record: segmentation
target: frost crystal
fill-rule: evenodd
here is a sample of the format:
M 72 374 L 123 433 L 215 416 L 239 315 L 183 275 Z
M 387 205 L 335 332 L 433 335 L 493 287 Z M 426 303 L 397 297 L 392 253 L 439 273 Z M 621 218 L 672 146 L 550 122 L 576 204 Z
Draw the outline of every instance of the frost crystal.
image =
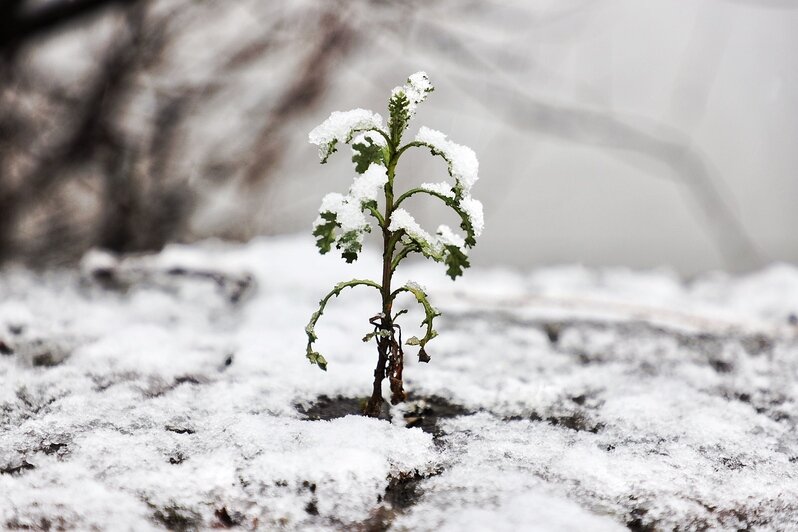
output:
M 478 160 L 474 151 L 466 146 L 455 143 L 447 139 L 446 135 L 438 131 L 422 126 L 414 139 L 429 146 L 434 152 L 442 155 L 449 164 L 449 171 L 463 191 L 467 193 L 478 179 Z
M 357 108 L 349 111 L 342 112 L 336 111 L 331 113 L 330 117 L 310 132 L 308 136 L 309 142 L 319 146 L 320 157 L 323 161 L 334 151 L 336 142 L 348 142 L 354 133 L 359 131 L 382 128 L 382 117 L 378 114 L 366 109 Z
M 451 199 L 455 199 L 455 194 L 450 184 L 445 182 L 439 183 L 424 183 L 420 185 L 420 188 L 427 191 L 432 192 Z

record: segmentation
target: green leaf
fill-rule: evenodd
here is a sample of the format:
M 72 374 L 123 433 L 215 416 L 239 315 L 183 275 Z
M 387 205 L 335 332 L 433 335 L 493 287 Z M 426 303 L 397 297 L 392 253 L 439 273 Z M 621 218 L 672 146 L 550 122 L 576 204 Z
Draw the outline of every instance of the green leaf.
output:
M 460 227 L 465 233 L 464 239 L 466 247 L 470 248 L 476 246 L 476 234 L 471 221 L 466 211 L 462 208 L 461 203 L 463 196 L 457 190 L 455 186 L 455 197 L 451 198 L 433 191 L 419 188 L 412 189 L 408 191 L 399 198 L 397 205 L 401 204 L 405 199 L 417 194 L 426 194 L 440 199 L 444 204 L 452 209 L 461 218 Z M 440 262 L 443 257 L 430 252 L 429 246 L 425 247 L 423 243 L 419 242 L 420 250 L 427 258 L 432 258 Z
M 312 364 L 318 365 L 321 370 L 326 371 L 327 369 L 327 362 L 325 358 L 320 354 L 316 352 L 309 351 L 306 356 Z
M 391 336 L 391 333 L 392 332 L 380 329 L 369 333 L 364 336 L 362 340 L 363 342 L 367 342 L 376 337 L 381 337 L 383 338 Z
M 330 156 L 337 151 L 337 140 L 333 139 L 332 141 L 321 148 L 322 152 L 322 156 L 319 164 L 326 164 Z
M 461 249 L 456 246 L 450 245 L 445 246 L 446 251 L 444 261 L 447 266 L 447 273 L 453 280 L 457 277 L 463 275 L 463 270 L 471 266 L 470 265 L 467 256 L 463 253 Z
M 439 334 L 433 329 L 433 322 L 435 317 L 440 316 L 440 313 L 429 303 L 427 295 L 420 286 L 414 283 L 409 283 L 398 289 L 396 293 L 403 292 L 408 292 L 413 294 L 424 309 L 425 317 L 421 324 L 422 326 L 426 326 L 426 332 L 423 338 L 419 339 L 415 336 L 410 338 L 406 341 L 406 345 L 418 345 L 420 348 L 418 356 L 420 361 L 427 363 L 430 359 L 425 350 L 425 345 Z
M 347 263 L 351 263 L 357 260 L 359 254 L 362 249 L 362 245 L 359 238 L 361 232 L 357 231 L 350 231 L 343 234 L 337 240 L 336 248 L 342 250 L 342 256 L 346 261 Z
M 316 324 L 323 314 L 327 304 L 333 296 L 339 296 L 343 289 L 348 287 L 352 288 L 359 285 L 369 286 L 381 291 L 381 285 L 371 280 L 355 279 L 350 281 L 338 283 L 325 297 L 320 300 L 318 310 L 312 314 L 311 318 L 305 329 L 308 338 L 308 342 L 306 348 L 306 356 L 312 364 L 317 364 L 321 369 L 326 371 L 327 365 L 326 359 L 320 354 L 313 350 L 313 344 L 318 338 L 315 329 Z
M 429 355 L 426 352 L 424 347 L 421 347 L 418 354 L 418 358 L 419 362 L 421 362 L 428 363 L 431 359 Z
M 364 173 L 372 163 L 383 163 L 383 148 L 374 143 L 372 139 L 366 136 L 365 140 L 367 143 L 357 143 L 352 145 L 353 150 L 356 152 L 352 157 L 356 172 L 360 174 Z
M 390 131 L 391 138 L 395 144 L 398 144 L 404 131 L 408 126 L 410 115 L 409 107 L 410 103 L 403 89 L 398 91 L 390 98 L 388 106 L 390 117 L 388 126 Z
M 315 227 L 312 235 L 318 238 L 316 244 L 319 249 L 320 254 L 327 254 L 331 249 L 332 245 L 335 241 L 335 230 L 338 226 L 336 213 L 330 212 L 324 212 L 319 216 L 326 222 Z

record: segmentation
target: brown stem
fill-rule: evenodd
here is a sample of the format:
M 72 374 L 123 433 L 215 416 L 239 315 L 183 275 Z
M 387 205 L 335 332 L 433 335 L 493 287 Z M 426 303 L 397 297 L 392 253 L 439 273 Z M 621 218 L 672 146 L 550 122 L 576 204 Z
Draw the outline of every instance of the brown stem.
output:
M 378 327 L 387 334 L 378 338 L 378 359 L 374 374 L 373 392 L 366 409 L 366 415 L 376 417 L 380 414 L 383 401 L 381 388 L 383 379 L 388 376 L 391 384 L 392 396 L 392 403 L 396 404 L 405 398 L 402 386 L 402 376 L 403 360 L 401 354 L 401 347 L 394 338 L 394 325 L 391 317 L 393 298 L 391 287 L 393 271 L 392 262 L 397 240 L 389 229 L 391 215 L 394 209 L 393 182 L 398 155 L 395 151 L 395 147 L 391 145 L 391 153 L 388 160 L 387 168 L 388 182 L 385 186 L 385 210 L 382 227 L 384 250 L 383 254 L 382 299 L 382 315 Z
M 407 398 L 403 388 L 403 380 L 402 376 L 403 370 L 403 351 L 401 345 L 401 331 L 395 326 L 399 332 L 399 339 L 398 343 L 394 335 L 391 336 L 391 356 L 389 360 L 387 372 L 392 393 L 390 402 L 394 405 L 401 403 Z
M 390 244 L 391 232 L 387 230 L 387 222 L 383 228 L 384 246 L 382 290 L 382 315 L 378 326 L 380 330 L 390 333 L 386 336 L 380 336 L 378 342 L 378 359 L 374 374 L 373 392 L 366 409 L 366 415 L 377 418 L 380 414 L 383 401 L 381 388 L 382 382 L 386 375 L 386 366 L 389 360 L 393 342 L 393 326 L 391 315 L 392 301 L 390 287 L 392 272 L 391 268 L 392 250 Z M 390 212 L 387 207 L 385 212 Z
M 372 395 L 367 405 L 365 415 L 372 417 L 379 417 L 382 409 L 383 400 L 382 395 L 382 382 L 386 374 L 386 366 L 389 357 L 388 353 L 390 346 L 391 339 L 387 337 L 380 337 L 378 341 L 378 361 L 374 373 L 374 379 Z

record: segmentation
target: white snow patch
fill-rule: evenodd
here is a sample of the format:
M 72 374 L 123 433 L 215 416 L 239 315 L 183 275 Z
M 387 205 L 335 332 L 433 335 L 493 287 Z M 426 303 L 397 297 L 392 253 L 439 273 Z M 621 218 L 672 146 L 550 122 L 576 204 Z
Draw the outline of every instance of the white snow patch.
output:
M 380 115 L 369 110 L 358 108 L 347 111 L 335 111 L 331 113 L 330 117 L 310 132 L 308 136 L 309 142 L 319 146 L 320 156 L 322 160 L 328 152 L 331 145 L 337 142 L 347 142 L 355 131 L 370 129 L 383 129 L 383 120 Z
M 434 89 L 428 78 L 427 73 L 420 71 L 409 76 L 406 85 L 395 87 L 392 91 L 392 97 L 400 93 L 404 93 L 407 98 L 409 103 L 408 107 L 409 115 L 412 118 L 415 114 L 418 105 L 424 101 L 429 93 Z
M 467 195 L 461 200 L 460 205 L 468 217 L 473 227 L 474 233 L 477 237 L 481 236 L 484 229 L 484 223 L 483 206 L 481 202 Z
M 428 191 L 439 194 L 450 199 L 454 199 L 455 195 L 451 185 L 445 182 L 438 183 L 422 183 L 419 188 Z
M 464 192 L 468 193 L 478 179 L 479 164 L 476 155 L 472 149 L 466 146 L 458 144 L 448 139 L 444 133 L 422 126 L 416 135 L 415 140 L 431 146 L 437 151 L 441 152 L 449 163 L 450 172 L 460 185 Z
M 379 164 L 372 163 L 363 174 L 357 176 L 350 188 L 349 193 L 350 201 L 356 204 L 361 204 L 372 201 L 376 201 L 388 180 L 387 171 L 385 167 Z
M 389 230 L 393 232 L 404 230 L 407 234 L 413 238 L 429 244 L 433 249 L 437 249 L 437 239 L 434 238 L 420 226 L 412 215 L 404 209 L 398 208 L 391 213 L 391 220 L 389 226 Z
M 465 245 L 465 240 L 461 237 L 453 232 L 449 226 L 441 225 L 437 228 L 438 240 L 442 245 L 446 246 L 450 245 L 459 248 L 465 255 L 467 252 Z

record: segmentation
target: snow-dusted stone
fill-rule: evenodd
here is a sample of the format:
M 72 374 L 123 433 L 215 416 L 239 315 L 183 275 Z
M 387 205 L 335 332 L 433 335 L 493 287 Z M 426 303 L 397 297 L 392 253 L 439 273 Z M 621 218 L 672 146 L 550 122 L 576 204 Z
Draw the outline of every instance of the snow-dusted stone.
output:
M 11 268 L 0 274 L 0 361 L 0 528 L 136 530 L 221 527 L 347 530 L 385 525 L 397 530 L 594 530 L 651 529 L 786 530 L 798 528 L 798 433 L 796 429 L 798 357 L 798 269 L 782 264 L 744 277 L 715 275 L 685 284 L 670 273 L 559 267 L 524 273 L 476 269 L 455 293 L 433 264 L 409 265 L 406 274 L 422 283 L 444 313 L 434 360 L 422 371 L 408 358 L 404 375 L 412 381 L 415 401 L 393 409 L 391 422 L 352 416 L 312 422 L 307 414 L 323 395 L 353 406 L 368 393 L 374 351 L 359 341 L 370 325 L 359 317 L 379 312 L 377 293 L 350 291 L 330 303 L 339 309 L 323 324 L 322 347 L 336 359 L 326 375 L 314 370 L 304 357 L 304 324 L 320 293 L 345 273 L 364 277 L 379 268 L 379 257 L 367 248 L 355 266 L 317 255 L 309 239 L 283 236 L 238 246 L 211 243 L 169 247 L 157 255 L 132 259 L 88 258 L 83 273 L 63 270 L 39 274 Z M 228 277 L 251 275 L 260 289 L 234 305 L 208 282 L 131 282 L 123 292 L 88 280 L 93 267 L 121 272 L 146 271 L 152 280 L 169 271 L 200 271 Z M 25 344 L 39 340 L 66 348 L 58 364 L 32 365 Z M 412 304 L 408 323 L 421 323 L 422 310 Z M 407 326 L 406 337 L 420 333 Z

